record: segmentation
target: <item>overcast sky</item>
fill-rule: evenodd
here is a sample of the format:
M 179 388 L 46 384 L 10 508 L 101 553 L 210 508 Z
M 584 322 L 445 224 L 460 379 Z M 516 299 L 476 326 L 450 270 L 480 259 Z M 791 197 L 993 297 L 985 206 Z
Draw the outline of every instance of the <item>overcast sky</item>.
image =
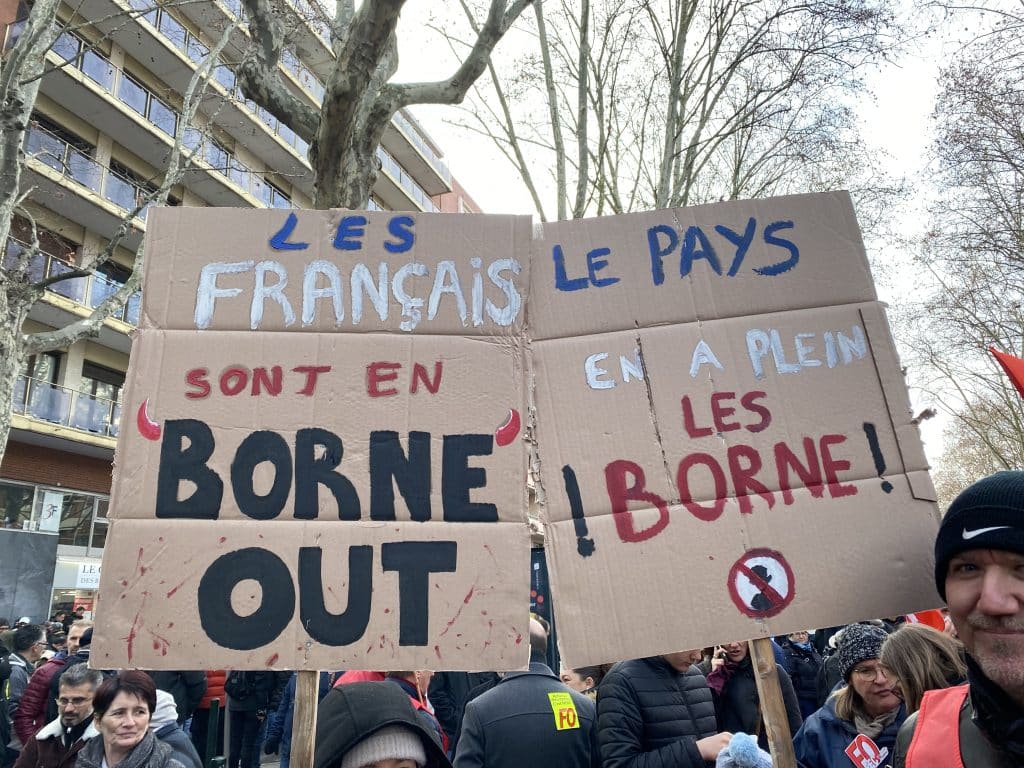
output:
M 858 113 L 864 138 L 875 151 L 883 153 L 895 175 L 912 178 L 922 166 L 924 153 L 931 139 L 930 117 L 936 92 L 936 80 L 941 60 L 949 55 L 949 46 L 943 46 L 937 36 L 915 43 L 912 51 L 869 75 L 867 79 L 868 93 L 860 103 Z M 417 106 L 413 113 L 439 145 L 453 174 L 487 213 L 534 214 L 533 205 L 516 172 L 490 141 L 453 125 L 457 115 L 451 107 Z M 400 68 L 395 80 L 402 81 L 437 79 L 451 74 L 453 64 L 447 48 L 438 44 L 435 34 L 426 30 L 424 25 L 438 22 L 432 16 L 438 6 L 421 0 L 408 3 L 400 22 Z M 908 254 L 894 254 L 905 263 L 905 278 L 879 285 L 880 298 L 892 304 L 914 283 Z M 933 466 L 941 453 L 941 434 L 946 422 L 940 418 L 922 424 L 922 435 Z M 498 44 L 497 58 L 514 56 L 516 50 L 526 44 L 524 35 L 510 34 Z M 923 220 L 914 216 L 909 225 Z

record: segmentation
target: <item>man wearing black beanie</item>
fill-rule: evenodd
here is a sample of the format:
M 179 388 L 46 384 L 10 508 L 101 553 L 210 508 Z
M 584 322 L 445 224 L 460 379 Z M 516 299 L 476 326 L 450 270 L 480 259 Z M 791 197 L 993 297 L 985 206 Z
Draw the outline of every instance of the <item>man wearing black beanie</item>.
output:
M 952 621 L 968 653 L 968 685 L 927 692 L 918 711 L 901 728 L 894 755 L 894 768 L 925 768 L 930 766 L 957 765 L 958 754 L 963 768 L 995 768 L 1024 765 L 1024 471 L 1003 471 L 974 483 L 955 499 L 943 520 L 935 543 L 935 576 L 938 593 L 946 600 Z

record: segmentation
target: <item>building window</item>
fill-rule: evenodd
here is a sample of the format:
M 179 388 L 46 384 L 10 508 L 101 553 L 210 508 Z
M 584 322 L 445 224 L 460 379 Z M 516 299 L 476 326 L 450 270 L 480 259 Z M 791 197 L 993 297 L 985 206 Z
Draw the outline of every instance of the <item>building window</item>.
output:
M 4 482 L 0 482 L 0 524 L 5 528 L 23 528 L 25 522 L 31 520 L 35 491 L 34 487 L 11 484 Z
M 82 378 L 71 424 L 75 428 L 101 434 L 116 433 L 116 426 L 120 416 L 120 395 L 125 378 L 123 373 L 86 361 L 83 366 Z
M 25 361 L 15 386 L 14 399 L 12 406 L 14 411 L 34 418 L 58 423 L 62 423 L 70 405 L 69 395 L 63 388 L 57 385 L 60 367 L 60 354 L 51 352 L 38 355 L 32 355 Z
M 89 546 L 96 499 L 94 496 L 72 493 L 64 493 L 59 528 L 59 535 L 58 544 L 85 548 Z

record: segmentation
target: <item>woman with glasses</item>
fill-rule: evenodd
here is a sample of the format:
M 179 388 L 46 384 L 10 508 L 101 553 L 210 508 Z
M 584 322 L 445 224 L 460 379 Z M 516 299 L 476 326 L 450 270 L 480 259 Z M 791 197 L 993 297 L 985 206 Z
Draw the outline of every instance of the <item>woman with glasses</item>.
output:
M 886 637 L 885 630 L 873 625 L 853 624 L 844 630 L 837 652 L 839 667 L 846 685 L 832 694 L 823 706 L 806 720 L 794 739 L 796 757 L 802 768 L 857 768 L 885 765 L 895 743 L 896 735 L 906 715 L 893 678 L 880 661 L 881 649 Z

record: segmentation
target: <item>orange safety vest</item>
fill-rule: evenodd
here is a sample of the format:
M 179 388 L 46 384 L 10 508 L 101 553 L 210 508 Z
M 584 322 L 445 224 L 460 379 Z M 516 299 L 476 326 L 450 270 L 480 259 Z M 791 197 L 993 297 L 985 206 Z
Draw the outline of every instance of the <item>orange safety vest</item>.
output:
M 934 768 L 939 765 L 945 768 L 964 768 L 960 746 L 960 713 L 968 692 L 968 685 L 929 691 L 925 693 L 917 716 L 914 733 L 906 755 L 905 768 Z

